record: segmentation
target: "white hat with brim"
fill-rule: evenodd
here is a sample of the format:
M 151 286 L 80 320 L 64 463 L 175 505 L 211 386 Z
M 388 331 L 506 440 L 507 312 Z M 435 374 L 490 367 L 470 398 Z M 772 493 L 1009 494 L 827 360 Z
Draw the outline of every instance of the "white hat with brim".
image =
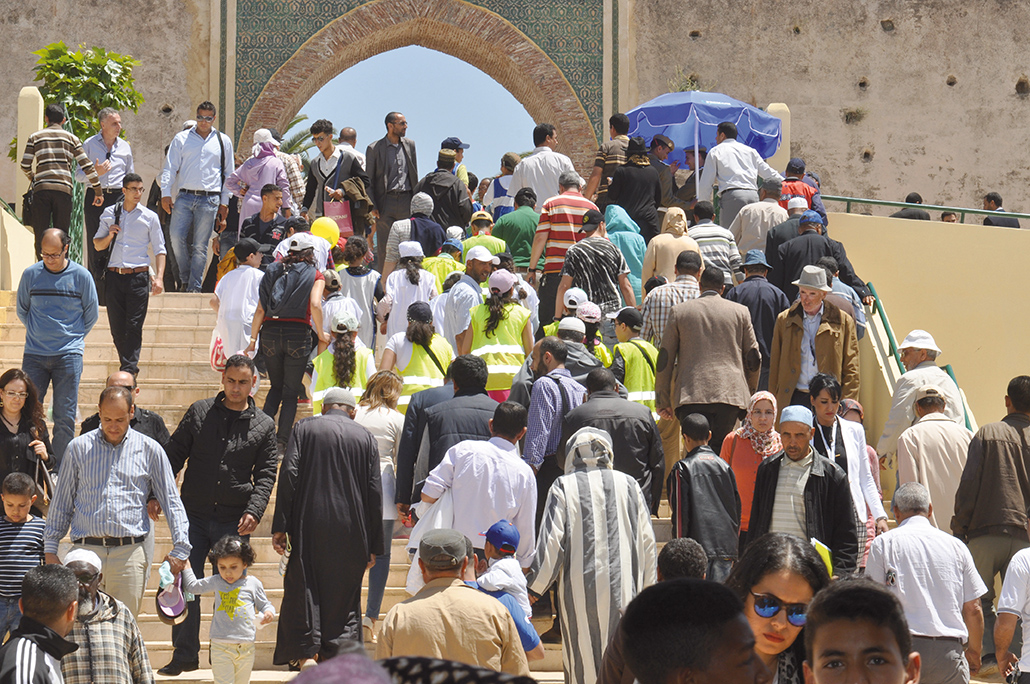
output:
M 466 262 L 471 261 L 477 261 L 494 263 L 494 255 L 485 247 L 481 245 L 477 245 L 470 248 L 467 253 L 465 258 Z
M 800 288 L 805 288 L 819 290 L 823 292 L 829 292 L 833 290 L 827 283 L 827 277 L 826 270 L 819 266 L 813 265 L 805 266 L 799 279 L 792 282 L 792 284 Z
M 899 350 L 910 349 L 926 349 L 941 353 L 942 351 L 936 344 L 934 338 L 927 331 L 917 329 L 910 332 L 899 346 Z
M 400 243 L 399 248 L 400 258 L 416 257 L 425 257 L 421 243 L 414 241 L 405 241 Z

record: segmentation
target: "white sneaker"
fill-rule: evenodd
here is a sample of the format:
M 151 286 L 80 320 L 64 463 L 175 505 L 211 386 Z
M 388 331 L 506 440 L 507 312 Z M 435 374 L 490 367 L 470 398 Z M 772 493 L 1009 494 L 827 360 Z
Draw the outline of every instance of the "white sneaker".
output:
M 365 615 L 362 620 L 363 633 L 364 641 L 367 643 L 376 643 L 375 632 L 375 621 Z

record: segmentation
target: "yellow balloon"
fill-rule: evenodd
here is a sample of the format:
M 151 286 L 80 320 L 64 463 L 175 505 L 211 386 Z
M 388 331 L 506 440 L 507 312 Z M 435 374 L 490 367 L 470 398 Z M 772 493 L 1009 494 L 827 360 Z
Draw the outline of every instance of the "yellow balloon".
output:
M 340 231 L 338 226 L 334 219 L 323 216 L 315 220 L 311 226 L 311 233 L 328 241 L 331 245 L 335 246 L 339 240 L 340 236 Z

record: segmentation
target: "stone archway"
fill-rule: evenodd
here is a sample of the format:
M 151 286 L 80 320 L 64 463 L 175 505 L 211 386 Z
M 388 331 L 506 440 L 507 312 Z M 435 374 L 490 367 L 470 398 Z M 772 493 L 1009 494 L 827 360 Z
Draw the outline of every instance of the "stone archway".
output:
M 460 0 L 435 0 L 431 3 L 414 0 L 377 0 L 354 9 L 330 23 L 304 43 L 270 78 L 247 115 L 239 140 L 249 140 L 256 129 L 267 126 L 282 128 L 323 85 L 348 68 L 377 54 L 405 46 L 416 45 L 443 52 L 471 64 L 498 81 L 522 104 L 535 121 L 552 123 L 559 127 L 559 151 L 569 155 L 582 173 L 588 170 L 597 146 L 597 140 L 586 112 L 568 81 L 551 59 L 523 33 L 499 15 Z M 531 143 L 530 132 L 525 131 L 526 146 Z

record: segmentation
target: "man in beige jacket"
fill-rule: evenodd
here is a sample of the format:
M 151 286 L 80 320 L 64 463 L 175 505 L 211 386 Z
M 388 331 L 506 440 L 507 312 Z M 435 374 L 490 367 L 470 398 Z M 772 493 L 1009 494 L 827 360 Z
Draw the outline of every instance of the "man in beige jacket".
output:
M 702 274 L 700 282 L 701 297 L 674 306 L 665 329 L 657 362 L 656 401 L 659 415 L 667 419 L 682 418 L 692 413 L 700 413 L 708 419 L 713 434 L 709 444 L 718 453 L 725 436 L 733 430 L 737 420 L 743 413 L 758 382 L 761 363 L 761 356 L 748 309 L 741 305 L 723 299 L 724 275 L 720 268 L 709 265 Z
M 932 508 L 928 519 L 934 526 L 950 532 L 950 523 L 954 510 L 955 496 L 966 461 L 969 444 L 973 437 L 972 432 L 952 419 L 946 412 L 946 399 L 942 391 L 936 386 L 926 385 L 917 390 L 913 404 L 917 421 L 903 432 L 898 441 L 898 464 L 899 484 L 914 481 L 924 485 L 930 493 Z

